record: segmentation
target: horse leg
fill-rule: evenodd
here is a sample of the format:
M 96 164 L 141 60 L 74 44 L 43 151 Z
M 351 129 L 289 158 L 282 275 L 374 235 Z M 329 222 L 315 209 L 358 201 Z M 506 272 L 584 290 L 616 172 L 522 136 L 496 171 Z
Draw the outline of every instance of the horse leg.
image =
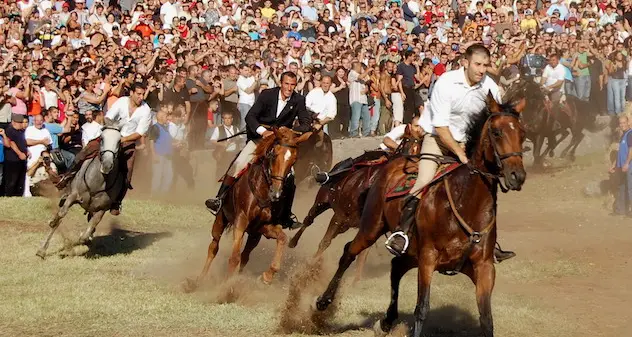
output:
M 420 264 L 418 270 L 418 296 L 417 303 L 414 314 L 415 318 L 414 332 L 413 337 L 421 337 L 423 325 L 428 313 L 430 305 L 429 306 L 430 287 L 433 273 L 436 266 L 435 261 L 430 254 L 420 254 L 419 260 Z
M 289 245 L 290 248 L 295 248 L 302 235 L 306 228 L 312 224 L 315 218 L 331 207 L 329 203 L 327 191 L 321 194 L 322 189 L 320 189 L 315 201 L 314 205 L 310 209 L 308 213 L 303 222 L 303 226 L 299 230 L 295 236 L 290 240 Z
M 266 284 L 270 284 L 274 276 L 280 269 L 281 264 L 284 250 L 287 242 L 287 235 L 283 231 L 281 225 L 265 225 L 263 228 L 263 234 L 266 238 L 271 239 L 276 239 L 277 243 L 275 252 L 274 257 L 268 271 L 264 272 L 262 276 L 262 281 Z
M 384 226 L 382 218 L 382 211 L 371 214 L 372 218 L 369 218 L 367 222 L 369 226 L 361 226 L 359 231 L 351 242 L 347 243 L 344 248 L 343 253 L 339 261 L 339 265 L 337 270 L 324 293 L 318 299 L 316 304 L 318 310 L 323 311 L 333 302 L 336 293 L 339 287 L 340 282 L 344 274 L 356 257 L 360 253 L 374 244 L 379 236 L 384 232 Z
M 237 216 L 234 221 L 233 242 L 232 252 L 228 262 L 228 272 L 227 277 L 231 277 L 235 272 L 240 264 L 241 251 L 242 243 L 245 232 L 245 230 L 248 225 L 248 221 L 245 215 L 242 213 Z
M 485 337 L 493 337 L 493 322 L 491 306 L 491 297 L 495 282 L 495 267 L 493 261 L 482 261 L 482 262 L 475 264 L 473 268 L 468 268 L 463 272 L 471 278 L 476 287 L 476 291 L 477 303 L 480 316 L 479 321 Z
M 205 278 L 210 268 L 211 264 L 218 253 L 220 240 L 225 227 L 224 221 L 225 221 L 223 212 L 221 210 L 216 216 L 213 226 L 212 231 L 212 240 L 208 248 L 207 258 L 203 268 L 196 280 L 186 279 L 184 287 L 184 292 L 191 292 L 195 290 L 202 282 Z
M 82 234 L 77 243 L 77 245 L 81 245 L 85 244 L 88 240 L 90 240 L 95 231 L 96 226 L 99 224 L 103 217 L 105 213 L 105 211 L 99 211 L 95 213 L 91 213 L 91 216 L 89 221 L 89 225 L 85 232 Z
M 540 134 L 537 134 L 534 139 L 533 155 L 534 159 L 534 166 L 538 168 L 542 167 L 542 158 L 543 156 L 541 152 L 544 140 L 544 136 Z
M 325 234 L 321 240 L 317 251 L 314 256 L 315 258 L 319 258 L 330 245 L 333 239 L 338 235 L 345 232 L 349 228 L 347 227 L 343 228 L 343 223 L 341 218 L 335 214 L 330 221 L 329 225 Z
M 573 145 L 570 150 L 569 155 L 569 159 L 574 162 L 575 160 L 575 153 L 577 148 L 585 136 L 581 130 L 579 130 L 575 140 L 573 143 Z
M 241 254 L 239 273 L 241 273 L 248 262 L 250 257 L 251 252 L 254 250 L 260 241 L 262 234 L 260 233 L 249 233 L 245 246 Z
M 376 331 L 379 333 L 388 333 L 392 328 L 395 321 L 398 317 L 398 305 L 399 287 L 401 279 L 408 271 L 416 266 L 416 262 L 415 259 L 407 255 L 393 258 L 391 262 L 391 272 L 390 276 L 391 284 L 391 300 L 384 319 L 379 321 L 381 331 Z
M 367 248 L 359 254 L 358 260 L 356 264 L 356 271 L 355 276 L 353 282 L 354 284 L 358 282 L 362 279 L 363 270 L 367 259 L 370 248 Z
M 51 239 L 54 233 L 58 227 L 62 218 L 66 216 L 71 206 L 76 202 L 78 197 L 76 193 L 70 193 L 61 206 L 58 211 L 55 215 L 52 220 L 49 221 L 50 230 L 45 240 L 37 251 L 36 255 L 42 259 L 44 259 L 46 255 L 46 251 L 48 248 Z

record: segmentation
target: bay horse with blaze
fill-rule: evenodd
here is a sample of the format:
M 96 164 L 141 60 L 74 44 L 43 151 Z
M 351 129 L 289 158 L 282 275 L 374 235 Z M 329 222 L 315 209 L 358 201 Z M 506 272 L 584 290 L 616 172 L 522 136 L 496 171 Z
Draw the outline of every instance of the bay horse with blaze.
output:
M 257 145 L 253 161 L 228 192 L 224 203 L 217 214 L 212 229 L 212 240 L 208 248 L 208 255 L 202 271 L 195 281 L 188 278 L 184 286 L 186 292 L 195 290 L 206 276 L 213 261 L 219 249 L 219 244 L 222 234 L 229 228 L 233 228 L 233 244 L 228 267 L 228 276 L 232 275 L 237 269 L 241 272 L 249 260 L 250 254 L 258 244 L 262 236 L 271 239 L 276 239 L 277 243 L 273 260 L 269 268 L 262 276 L 263 283 L 269 284 L 280 267 L 284 249 L 287 241 L 287 237 L 280 224 L 280 215 L 284 206 L 279 202 L 284 186 L 285 181 L 297 159 L 298 145 L 312 136 L 310 131 L 299 135 L 294 131 L 285 127 L 273 129 L 275 135 L 262 139 Z M 243 237 L 248 232 L 246 244 L 242 251 Z
M 411 244 L 406 254 L 392 259 L 391 276 L 391 301 L 385 317 L 376 326 L 376 332 L 386 334 L 392 327 L 398 316 L 398 296 L 400 280 L 406 272 L 418 266 L 418 295 L 415 313 L 414 337 L 422 336 L 422 327 L 429 310 L 429 296 L 432 274 L 436 271 L 450 275 L 460 272 L 469 276 L 476 286 L 476 294 L 482 330 L 486 337 L 493 337 L 493 325 L 491 307 L 491 296 L 495 280 L 494 251 L 497 233 L 496 221 L 497 191 L 499 187 L 504 191 L 520 190 L 526 178 L 522 157 L 522 147 L 525 137 L 525 132 L 520 123 L 520 115 L 526 104 L 524 98 L 515 104 L 500 105 L 488 94 L 486 108 L 471 121 L 467 133 L 466 153 L 469 159 L 469 164 L 460 164 L 450 172 L 427 186 L 415 215 L 415 224 L 411 230 Z M 402 198 L 388 199 L 387 194 L 407 172 L 403 171 L 405 158 L 398 158 L 383 166 L 369 192 L 361 219 L 359 231 L 353 240 L 346 245 L 337 270 L 325 292 L 318 299 L 316 305 L 318 310 L 325 310 L 333 301 L 345 271 L 360 253 L 375 243 L 380 236 L 395 229 L 400 218 Z M 421 160 L 430 160 L 421 154 Z

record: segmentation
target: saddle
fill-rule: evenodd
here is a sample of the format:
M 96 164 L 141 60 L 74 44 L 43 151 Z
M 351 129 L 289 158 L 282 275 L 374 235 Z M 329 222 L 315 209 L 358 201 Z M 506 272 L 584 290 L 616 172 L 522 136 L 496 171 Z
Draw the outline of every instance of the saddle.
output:
M 412 172 L 407 174 L 398 181 L 386 194 L 386 199 L 391 199 L 407 195 L 414 185 L 417 179 L 417 172 Z M 445 164 L 440 164 L 434 177 L 429 184 L 428 183 L 420 193 L 420 198 L 425 194 L 432 185 L 462 165 L 461 163 L 447 163 Z

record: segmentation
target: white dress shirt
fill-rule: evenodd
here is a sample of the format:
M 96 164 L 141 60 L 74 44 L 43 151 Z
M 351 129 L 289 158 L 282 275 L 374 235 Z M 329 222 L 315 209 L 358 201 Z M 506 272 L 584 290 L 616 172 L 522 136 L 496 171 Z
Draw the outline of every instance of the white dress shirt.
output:
M 82 130 L 82 143 L 84 146 L 89 142 L 97 138 L 101 135 L 102 131 L 102 125 L 96 122 L 97 121 L 91 121 L 93 122 L 83 124 L 81 128 Z
M 134 133 L 138 133 L 142 136 L 146 134 L 151 124 L 151 114 L 150 107 L 144 102 L 138 107 L 136 109 L 130 117 L 130 97 L 126 96 L 118 99 L 106 113 L 105 117 L 115 121 L 119 120 L 122 126 L 121 129 L 121 136 L 126 137 Z
M 278 118 L 290 99 L 290 97 L 284 100 L 280 91 L 279 93 L 277 105 L 276 117 Z M 259 126 L 256 130 L 257 133 L 261 135 L 267 130 L 264 126 Z
M 326 93 L 323 92 L 322 88 L 318 87 L 312 90 L 307 94 L 306 99 L 306 107 L 316 113 L 319 113 L 317 118 L 321 121 L 326 118 L 334 119 L 337 114 L 337 101 L 333 93 L 330 90 Z
M 400 124 L 399 126 L 395 127 L 384 136 L 384 138 L 388 137 L 389 138 L 399 145 L 402 141 L 407 125 L 408 124 Z M 389 150 L 389 146 L 388 148 L 383 142 L 379 145 L 382 150 Z
M 444 73 L 435 83 L 430 101 L 425 107 L 418 124 L 428 133 L 436 134 L 434 127 L 448 127 L 452 135 L 457 142 L 464 142 L 466 135 L 465 133 L 471 118 L 481 112 L 486 105 L 487 94 L 491 91 L 492 95 L 498 103 L 502 101 L 498 85 L 489 76 L 485 75 L 481 81 L 471 87 L 467 82 L 464 67 Z

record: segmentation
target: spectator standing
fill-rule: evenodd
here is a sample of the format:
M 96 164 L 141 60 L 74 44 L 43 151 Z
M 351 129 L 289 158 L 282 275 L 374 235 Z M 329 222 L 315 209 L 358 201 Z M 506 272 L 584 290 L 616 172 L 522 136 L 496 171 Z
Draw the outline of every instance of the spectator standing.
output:
M 6 128 L 6 137 L 11 139 L 10 146 L 4 145 L 4 195 L 10 197 L 23 196 L 24 192 L 24 185 L 27 166 L 27 161 L 28 149 L 25 134 L 24 120 L 28 121 L 25 116 L 21 114 L 12 114 L 12 123 Z
M 153 125 L 150 146 L 153 160 L 152 171 L 152 194 L 164 194 L 170 190 L 173 179 L 173 140 L 169 130 L 169 126 L 165 110 L 160 110 L 156 116 L 157 122 Z
M 236 83 L 237 84 L 239 100 L 238 101 L 238 108 L 240 115 L 240 127 L 245 127 L 245 119 L 247 114 L 250 109 L 254 104 L 255 100 L 255 90 L 259 87 L 259 82 L 255 75 L 252 74 L 252 70 L 250 66 L 246 64 L 244 64 L 241 69 L 241 73 Z

